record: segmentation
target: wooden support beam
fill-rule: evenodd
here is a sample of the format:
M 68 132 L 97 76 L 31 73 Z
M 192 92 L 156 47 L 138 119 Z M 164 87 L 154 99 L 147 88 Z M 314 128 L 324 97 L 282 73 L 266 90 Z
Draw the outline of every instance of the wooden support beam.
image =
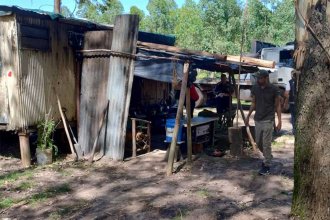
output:
M 29 133 L 27 132 L 21 132 L 17 135 L 19 135 L 19 139 L 20 149 L 22 163 L 23 167 L 29 167 L 31 164 L 31 155 L 30 150 L 29 137 Z
M 190 55 L 197 55 L 211 57 L 220 61 L 226 61 L 226 55 L 224 55 L 213 53 L 208 53 L 210 52 L 192 50 L 179 48 L 177 47 L 164 45 L 152 43 L 150 43 L 138 41 L 138 46 L 143 47 L 150 49 L 162 50 L 165 51 L 169 52 L 180 53 Z
M 187 88 L 186 95 L 186 106 L 187 124 L 187 151 L 188 155 L 187 162 L 189 164 L 191 164 L 192 160 L 192 141 L 191 124 L 191 103 L 190 94 L 190 90 L 191 89 Z
M 107 89 L 107 97 L 109 101 L 109 106 L 106 135 L 106 146 L 105 155 L 115 160 L 123 160 L 124 156 L 125 147 L 126 129 L 133 82 L 134 72 L 134 60 L 132 56 L 111 56 Z M 134 55 L 136 52 L 136 46 L 138 30 L 139 19 L 137 15 L 120 15 L 116 17 L 113 33 L 111 50 L 121 53 Z
M 241 62 L 244 63 L 257 66 L 269 68 L 275 68 L 275 62 L 273 61 L 263 60 L 255 58 L 247 57 L 242 57 L 242 58 Z M 227 61 L 231 62 L 230 61 L 239 63 L 240 61 L 240 56 L 237 56 L 227 55 Z
M 181 87 L 179 102 L 176 117 L 176 121 L 173 132 L 172 140 L 171 142 L 169 154 L 167 167 L 166 170 L 166 174 L 167 176 L 172 175 L 173 170 L 173 166 L 175 154 L 175 150 L 177 143 L 177 137 L 179 129 L 180 122 L 182 114 L 184 104 L 185 96 L 187 88 L 187 83 L 189 71 L 189 63 L 187 62 L 185 62 L 184 67 L 184 72 Z

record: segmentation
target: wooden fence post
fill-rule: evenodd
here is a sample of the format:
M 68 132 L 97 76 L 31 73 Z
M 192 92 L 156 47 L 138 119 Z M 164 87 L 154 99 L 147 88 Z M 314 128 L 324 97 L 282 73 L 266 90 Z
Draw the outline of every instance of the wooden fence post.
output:
M 19 135 L 19 140 L 20 148 L 21 158 L 23 166 L 24 167 L 29 167 L 31 164 L 31 155 L 30 150 L 29 137 L 29 133 L 27 132 L 21 132 L 17 135 Z
M 124 156 L 127 123 L 134 73 L 134 55 L 136 52 L 136 47 L 139 19 L 137 15 L 120 15 L 116 17 L 114 29 L 113 30 L 113 36 L 111 50 L 119 53 L 119 56 L 111 56 L 110 61 L 109 75 L 107 89 L 107 94 L 109 102 L 108 118 L 107 123 L 105 155 L 115 160 L 123 160 Z
M 185 95 L 187 88 L 187 83 L 189 71 L 189 62 L 185 62 L 184 67 L 184 72 L 181 87 L 179 102 L 176 116 L 176 120 L 173 132 L 172 140 L 171 142 L 169 154 L 167 167 L 166 170 L 166 174 L 167 176 L 172 175 L 173 169 L 174 158 L 175 154 L 175 150 L 177 143 L 177 137 L 179 129 L 179 126 L 181 122 L 181 118 L 185 99 Z

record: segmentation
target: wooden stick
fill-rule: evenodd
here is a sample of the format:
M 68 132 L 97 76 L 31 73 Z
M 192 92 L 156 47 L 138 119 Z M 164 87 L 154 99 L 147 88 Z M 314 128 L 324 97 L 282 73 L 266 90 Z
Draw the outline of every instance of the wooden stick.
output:
M 188 156 L 187 160 L 188 164 L 191 164 L 192 160 L 192 142 L 191 125 L 191 104 L 190 93 L 190 89 L 188 88 L 186 92 L 186 105 L 187 123 L 187 148 Z
M 210 52 L 192 50 L 184 49 L 172 46 L 163 45 L 154 43 L 149 43 L 138 41 L 138 46 L 143 47 L 150 49 L 164 50 L 164 51 L 177 53 L 181 53 L 189 55 L 195 55 L 206 56 L 214 58 L 220 61 L 226 61 L 226 55 L 217 54 L 213 53 L 208 53 Z
M 245 118 L 246 120 L 245 116 L 240 100 L 238 96 L 238 94 L 236 86 L 236 82 L 234 76 L 232 76 L 232 78 L 235 90 L 233 91 L 235 91 L 235 95 L 237 98 L 237 104 L 239 107 L 240 112 L 242 116 L 242 118 L 245 124 Z M 258 149 L 251 133 L 250 128 L 249 126 L 245 126 L 246 128 L 247 133 L 249 141 L 252 146 L 253 149 L 256 153 L 258 150 Z M 237 116 L 238 118 L 238 115 Z
M 56 95 L 57 99 L 57 103 L 58 103 L 59 110 L 61 117 L 64 127 L 65 131 L 69 144 L 71 151 L 72 154 L 76 154 L 77 159 L 78 157 L 78 155 L 74 150 L 73 144 L 69 133 L 66 121 L 63 113 L 62 108 L 58 95 Z
M 132 118 L 132 157 L 135 158 L 137 154 L 136 143 L 136 122 L 135 118 Z
M 108 114 L 109 102 L 108 100 L 107 105 L 104 111 L 103 116 L 99 123 L 99 126 L 97 135 L 93 144 L 93 146 L 91 154 L 89 159 L 88 160 L 91 164 L 93 161 L 95 153 L 98 140 L 103 126 L 104 122 L 106 119 Z
M 176 121 L 173 132 L 172 140 L 171 142 L 169 155 L 168 162 L 166 170 L 166 174 L 167 176 L 172 175 L 173 170 L 173 166 L 175 154 L 175 150 L 177 143 L 177 137 L 179 129 L 179 125 L 181 121 L 181 119 L 183 108 L 185 97 L 185 95 L 187 87 L 187 83 L 189 71 L 189 63 L 187 62 L 185 62 L 184 67 L 184 73 L 182 81 L 180 94 L 179 103 L 176 116 Z

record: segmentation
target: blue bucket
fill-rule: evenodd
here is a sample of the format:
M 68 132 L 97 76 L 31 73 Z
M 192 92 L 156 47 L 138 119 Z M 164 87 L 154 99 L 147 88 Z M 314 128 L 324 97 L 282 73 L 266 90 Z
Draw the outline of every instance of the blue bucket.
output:
M 166 120 L 166 142 L 171 142 L 172 140 L 173 133 L 175 125 L 175 123 L 176 119 L 172 118 Z M 177 137 L 177 142 L 179 142 L 183 141 L 182 133 L 183 127 L 183 120 L 180 121 L 179 129 Z

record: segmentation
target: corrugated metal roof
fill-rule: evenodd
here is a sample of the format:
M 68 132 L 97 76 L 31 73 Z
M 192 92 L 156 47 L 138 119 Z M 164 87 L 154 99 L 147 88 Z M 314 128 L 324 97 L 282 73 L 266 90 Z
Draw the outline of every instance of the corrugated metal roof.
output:
M 59 22 L 64 23 L 81 26 L 84 26 L 91 30 L 106 30 L 113 29 L 113 25 L 103 24 L 96 23 L 83 18 L 65 17 L 60 14 L 55 13 L 41 10 L 37 9 L 27 9 L 16 6 L 10 6 L 0 5 L 0 16 L 6 16 L 10 15 L 14 13 L 19 14 L 24 16 L 37 17 L 45 19 L 56 20 Z M 138 40 L 145 42 L 161 44 L 165 45 L 174 46 L 176 38 L 172 35 L 168 35 L 139 31 L 138 36 Z

